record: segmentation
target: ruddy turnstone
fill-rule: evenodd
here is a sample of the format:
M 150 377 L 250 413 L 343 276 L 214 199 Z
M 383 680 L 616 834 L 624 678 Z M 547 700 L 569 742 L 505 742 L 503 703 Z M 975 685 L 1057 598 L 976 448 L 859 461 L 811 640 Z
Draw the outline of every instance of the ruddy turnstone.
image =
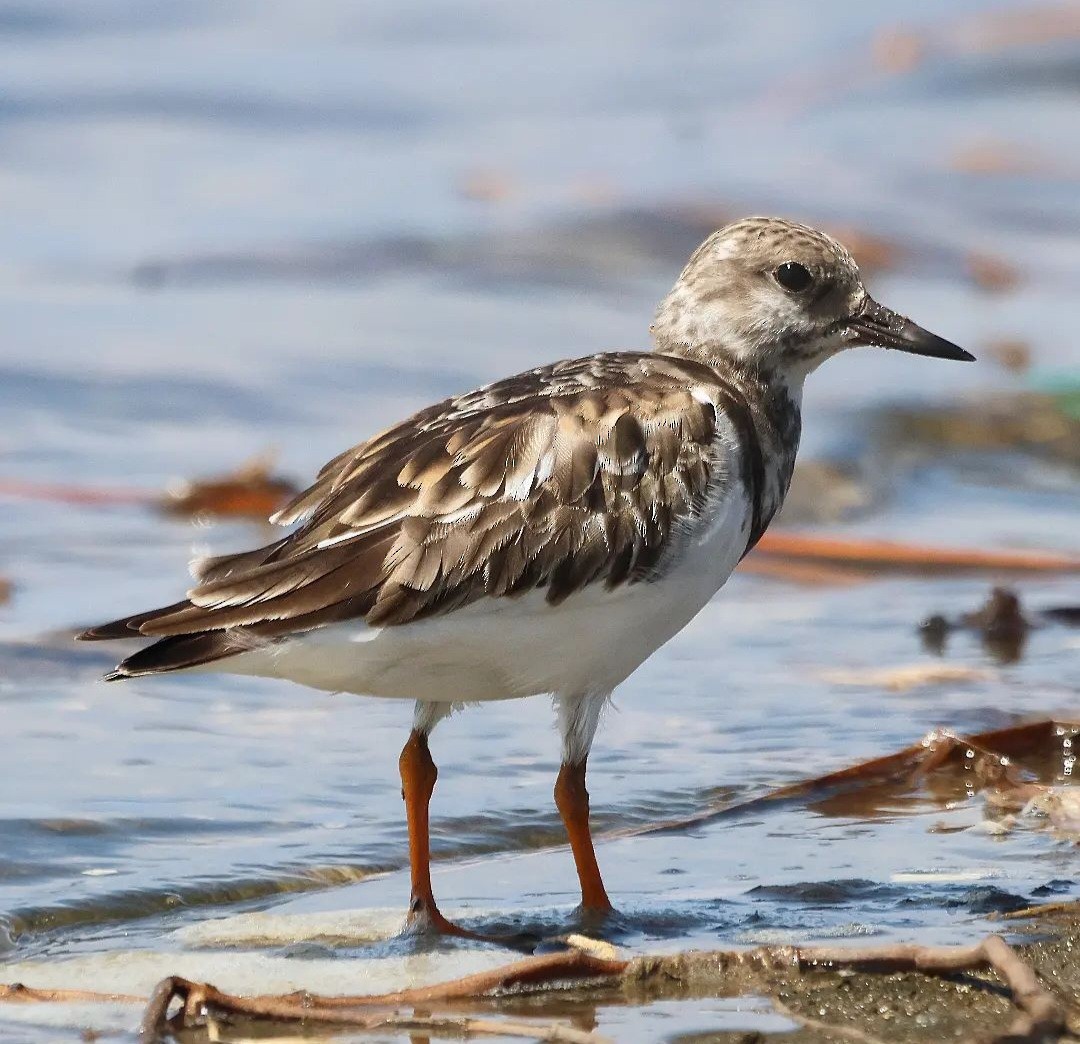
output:
M 784 220 L 753 217 L 718 230 L 697 249 L 655 315 L 654 350 L 608 352 L 542 366 L 438 403 L 346 451 L 325 466 L 313 484 L 272 518 L 293 531 L 262 548 L 195 562 L 196 584 L 180 602 L 87 630 L 82 639 L 153 638 L 106 677 L 112 680 L 179 670 L 207 670 L 290 679 L 318 689 L 416 700 L 413 727 L 399 759 L 411 863 L 411 925 L 471 937 L 441 915 L 434 900 L 429 871 L 429 804 L 438 773 L 428 748 L 433 727 L 460 704 L 552 693 L 561 737 L 562 761 L 554 792 L 576 865 L 585 912 L 611 910 L 590 836 L 586 762 L 602 710 L 615 687 L 698 613 L 760 537 L 783 502 L 797 454 L 803 381 L 822 361 L 852 346 L 877 346 L 945 359 L 972 360 L 972 355 L 872 300 L 848 251 L 822 232 Z

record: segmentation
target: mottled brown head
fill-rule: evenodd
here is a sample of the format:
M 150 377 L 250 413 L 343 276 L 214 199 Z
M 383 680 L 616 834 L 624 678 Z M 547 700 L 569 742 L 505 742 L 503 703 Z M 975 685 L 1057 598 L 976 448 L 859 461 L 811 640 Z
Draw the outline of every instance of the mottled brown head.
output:
M 971 360 L 973 356 L 875 302 L 866 291 L 853 258 L 842 245 L 818 230 L 782 219 L 753 217 L 731 224 L 713 234 L 695 251 L 671 292 L 660 304 L 652 330 L 660 351 L 692 355 L 708 362 L 735 360 L 745 366 L 775 372 L 800 380 L 828 357 L 849 346 L 872 345 L 943 358 Z

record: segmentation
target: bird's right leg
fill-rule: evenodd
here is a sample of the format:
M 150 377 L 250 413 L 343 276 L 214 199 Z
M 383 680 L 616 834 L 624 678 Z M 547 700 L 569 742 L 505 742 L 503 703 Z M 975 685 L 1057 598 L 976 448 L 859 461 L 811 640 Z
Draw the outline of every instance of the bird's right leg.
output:
M 428 736 L 435 723 L 450 710 L 441 710 L 443 705 L 418 705 L 414 726 L 398 760 L 408 825 L 411 889 L 410 904 L 406 927 L 409 932 L 442 934 L 475 939 L 487 938 L 455 925 L 444 917 L 438 909 L 433 895 L 430 871 L 429 805 L 439 773 L 429 751 Z

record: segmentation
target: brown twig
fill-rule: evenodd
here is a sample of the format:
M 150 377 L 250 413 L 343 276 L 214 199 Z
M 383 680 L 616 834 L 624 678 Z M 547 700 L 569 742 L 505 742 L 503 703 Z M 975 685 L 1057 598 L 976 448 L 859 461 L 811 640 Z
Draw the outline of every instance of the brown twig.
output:
M 1021 1011 L 1004 1032 L 990 1039 L 991 1043 L 1008 1041 L 1012 1044 L 1030 1040 L 1034 1044 L 1049 1039 L 1065 1027 L 1065 1013 L 1062 1006 L 1040 983 L 1033 968 L 1022 959 L 1000 936 L 992 935 L 983 940 L 981 947 L 988 962 L 1008 986 L 1014 1003 Z
M 59 502 L 90 506 L 101 505 L 142 504 L 152 505 L 159 500 L 159 494 L 150 491 L 128 488 L 89 487 L 60 483 L 47 483 L 13 479 L 0 479 L 0 496 L 22 499 Z
M 1080 559 L 1073 555 L 1035 551 L 963 549 L 916 545 L 883 540 L 832 537 L 777 531 L 764 534 L 753 555 L 773 555 L 806 560 L 816 560 L 869 568 L 886 567 L 924 571 L 986 570 L 1028 572 L 1080 572 Z
M 90 506 L 141 505 L 156 507 L 174 516 L 212 516 L 250 518 L 264 520 L 299 490 L 295 483 L 271 473 L 272 458 L 263 454 L 231 472 L 214 477 L 174 483 L 165 493 L 129 488 L 83 486 L 64 483 L 48 483 L 0 478 L 0 496 Z
M 817 586 L 829 585 L 849 586 L 866 582 L 873 578 L 864 570 L 813 561 L 804 561 L 775 554 L 758 554 L 747 557 L 739 566 L 739 572 L 802 585 Z
M 249 1010 L 243 999 L 222 993 L 211 986 L 174 977 L 164 980 L 155 988 L 140 1025 L 140 1041 L 144 1044 L 156 1044 L 169 1027 L 168 1010 L 174 999 L 182 1000 L 181 1010 L 174 1020 L 184 1026 L 218 1013 L 249 1018 L 341 1025 L 360 1030 L 400 1029 L 433 1033 L 451 1033 L 456 1036 L 499 1036 L 573 1044 L 612 1044 L 607 1038 L 558 1023 L 534 1023 L 497 1019 L 485 1019 L 453 1014 L 427 1015 L 391 1011 L 371 1013 L 370 1006 L 351 1004 L 308 1004 L 306 994 L 291 994 L 276 998 L 251 998 L 264 1002 Z M 325 998 L 329 1002 L 356 998 Z
M 181 1001 L 181 1011 L 175 1018 L 184 1025 L 207 1009 L 254 1018 L 356 1025 L 371 1017 L 367 1013 L 374 1007 L 422 1006 L 483 997 L 557 983 L 562 984 L 609 978 L 620 975 L 629 963 L 624 960 L 604 960 L 575 949 L 514 962 L 496 969 L 433 985 L 377 995 L 322 997 L 304 992 L 281 995 L 238 997 L 223 992 L 210 985 L 176 977 L 163 980 L 155 989 L 146 1008 L 140 1028 L 141 1040 L 148 1044 L 157 1040 L 169 1023 L 168 1012 L 174 1001 Z
M 1059 723 L 1048 719 L 968 736 L 956 736 L 940 730 L 931 733 L 918 743 L 891 754 L 857 763 L 839 770 L 779 787 L 749 799 L 707 807 L 682 817 L 608 831 L 597 837 L 608 840 L 679 831 L 755 811 L 764 807 L 805 798 L 820 799 L 870 785 L 913 783 L 948 765 L 963 766 L 980 786 L 992 786 L 1009 791 L 1022 785 L 1017 767 L 1007 761 L 1045 748 L 1054 739 Z
M 1020 909 L 1001 913 L 996 915 L 999 919 L 1028 919 L 1045 916 L 1054 916 L 1060 914 L 1070 914 L 1080 917 L 1080 900 L 1071 899 L 1041 904 L 1036 904 Z
M 498 1019 L 480 1019 L 453 1015 L 431 1016 L 389 1014 L 374 1016 L 364 1024 L 364 1029 L 378 1029 L 391 1028 L 462 1035 L 513 1037 L 562 1044 L 613 1044 L 610 1038 L 602 1036 L 592 1031 L 585 1031 L 557 1023 L 542 1024 Z
M 105 993 L 73 989 L 41 989 L 29 987 L 21 983 L 7 984 L 0 983 L 0 1001 L 31 1003 L 53 1002 L 58 1003 L 98 1002 L 143 1003 L 144 998 L 135 995 L 118 993 Z

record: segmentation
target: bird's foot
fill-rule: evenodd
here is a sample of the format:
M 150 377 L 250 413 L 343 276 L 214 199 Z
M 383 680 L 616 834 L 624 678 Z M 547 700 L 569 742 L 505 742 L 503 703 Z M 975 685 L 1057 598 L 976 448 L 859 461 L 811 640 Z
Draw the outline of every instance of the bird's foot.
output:
M 427 902 L 415 897 L 411 902 L 404 933 L 411 935 L 441 935 L 471 939 L 481 939 L 485 937 L 453 923 L 444 916 L 433 902 Z
M 403 934 L 411 936 L 442 936 L 489 943 L 529 953 L 534 951 L 539 940 L 534 936 L 524 933 L 496 935 L 475 932 L 452 922 L 441 913 L 433 901 L 426 901 L 415 897 L 411 902 Z
M 621 915 L 608 901 L 601 905 L 590 905 L 583 903 L 576 908 L 575 917 L 581 931 L 586 933 L 594 931 L 602 934 L 604 930 L 621 921 Z

